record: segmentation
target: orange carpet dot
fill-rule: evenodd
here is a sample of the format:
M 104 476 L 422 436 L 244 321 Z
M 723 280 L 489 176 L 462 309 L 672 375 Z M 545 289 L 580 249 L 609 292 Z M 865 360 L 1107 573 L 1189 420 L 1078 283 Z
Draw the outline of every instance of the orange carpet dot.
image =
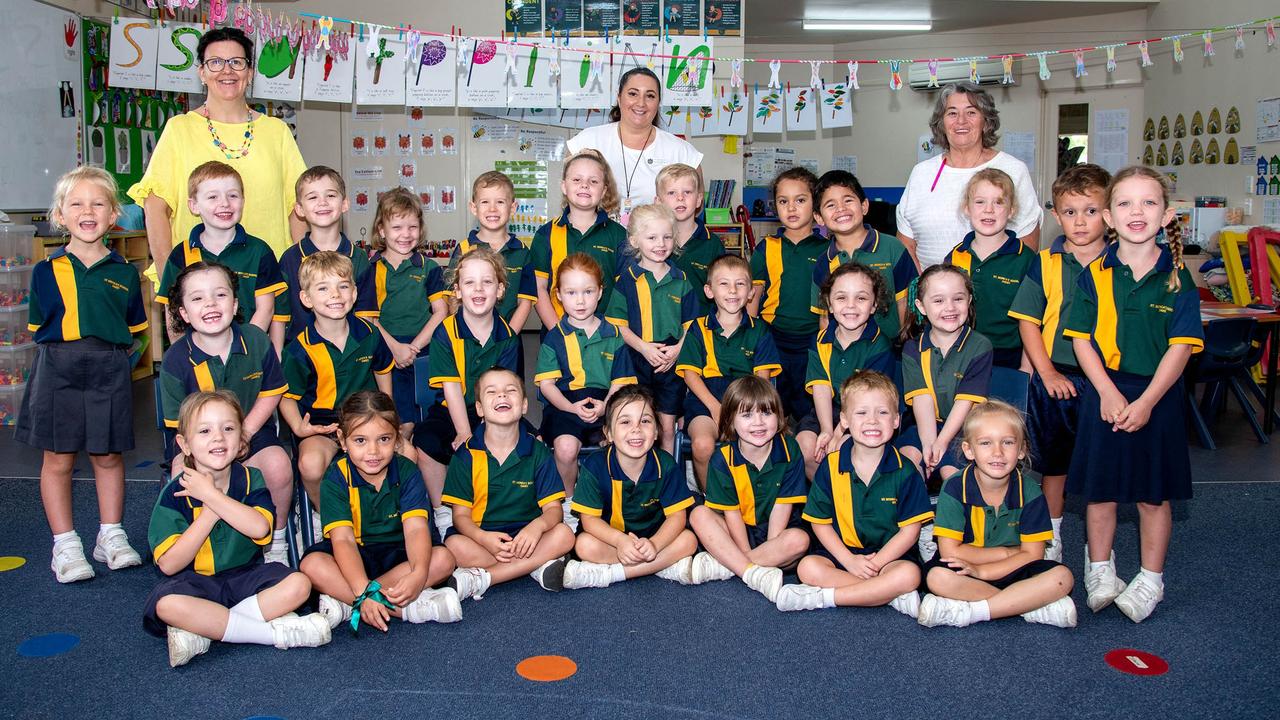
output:
M 577 670 L 576 662 L 567 657 L 555 655 L 542 655 L 527 658 L 519 663 L 516 667 L 516 672 L 522 677 L 528 680 L 540 682 L 553 682 L 563 680 L 575 674 Z

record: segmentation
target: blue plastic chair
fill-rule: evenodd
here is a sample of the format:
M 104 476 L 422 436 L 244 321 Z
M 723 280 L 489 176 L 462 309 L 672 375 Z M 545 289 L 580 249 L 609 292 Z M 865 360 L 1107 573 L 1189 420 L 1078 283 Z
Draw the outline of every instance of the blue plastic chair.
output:
M 1023 413 L 1027 412 L 1030 376 L 1022 371 L 1001 367 L 993 367 L 990 382 L 989 396 L 1006 402 L 1013 406 Z
M 1269 439 L 1263 431 L 1254 409 L 1245 392 L 1246 383 L 1253 383 L 1248 371 L 1256 361 L 1253 343 L 1257 324 L 1254 318 L 1227 318 L 1210 321 L 1205 327 L 1205 350 L 1197 356 L 1191 372 L 1187 374 L 1189 386 L 1186 397 L 1188 412 L 1201 444 L 1212 451 L 1216 446 L 1209 429 L 1207 420 L 1215 417 L 1225 404 L 1224 387 L 1234 395 L 1259 442 L 1268 443 Z M 1206 385 L 1200 403 L 1195 403 L 1194 390 L 1197 383 Z

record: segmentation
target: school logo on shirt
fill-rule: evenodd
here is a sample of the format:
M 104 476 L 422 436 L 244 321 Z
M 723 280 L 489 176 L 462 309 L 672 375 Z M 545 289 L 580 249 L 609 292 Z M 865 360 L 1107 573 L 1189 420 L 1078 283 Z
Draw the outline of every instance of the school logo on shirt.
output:
M 241 381 L 249 381 L 256 380 L 261 378 L 263 374 L 260 370 L 256 372 L 253 372 L 243 377 Z
M 751 359 L 754 355 L 754 349 L 746 349 L 744 348 L 742 352 L 746 358 Z
M 129 292 L 128 287 L 116 281 L 109 278 L 104 278 L 104 283 L 109 287 L 113 289 L 125 292 Z
M 1019 285 L 1021 282 L 1021 280 L 1017 278 L 1012 278 L 994 274 L 993 273 L 992 277 L 1000 282 L 1005 285 Z
M 614 354 L 609 352 L 602 352 L 602 356 L 605 360 L 610 361 L 614 361 Z
M 655 498 L 653 499 L 649 499 L 642 502 L 641 505 L 642 508 L 648 508 L 658 504 L 661 502 Z
M 533 486 L 533 480 L 521 480 L 517 479 L 512 481 L 512 485 L 517 488 L 523 489 L 527 489 Z
M 1173 311 L 1173 307 L 1157 303 L 1153 303 L 1149 305 L 1150 309 L 1162 314 L 1171 314 Z
M 667 294 L 670 300 L 678 305 L 682 302 L 682 297 L 671 294 Z
M 870 263 L 867 265 L 873 269 L 880 270 L 886 270 L 890 268 L 891 264 L 887 262 L 881 262 L 879 263 Z
M 884 497 L 880 498 L 881 502 L 887 503 L 891 504 L 896 505 L 898 500 L 896 496 L 892 496 L 890 497 Z
M 591 248 L 599 252 L 608 254 L 612 255 L 614 251 L 614 248 L 606 245 L 592 245 Z
M 257 275 L 256 273 L 252 273 L 240 271 L 235 271 L 236 275 L 242 278 L 250 280 L 256 279 Z
M 957 381 L 965 379 L 963 373 L 957 372 L 954 373 L 954 376 Z
M 355 358 L 355 363 L 371 363 L 372 357 L 371 355 L 366 355 Z

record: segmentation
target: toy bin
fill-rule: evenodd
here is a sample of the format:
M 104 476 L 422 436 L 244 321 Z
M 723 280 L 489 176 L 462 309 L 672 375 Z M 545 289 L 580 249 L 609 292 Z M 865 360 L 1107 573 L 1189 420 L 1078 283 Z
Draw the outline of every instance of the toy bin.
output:
M 0 346 L 0 387 L 25 383 L 28 379 L 33 362 L 36 349 L 36 343 L 28 343 L 23 345 L 5 346 Z
M 28 329 L 28 309 L 25 305 L 12 308 L 0 308 L 0 350 L 16 346 L 26 345 L 32 342 L 34 336 Z
M 25 316 L 33 266 L 29 264 L 24 266 L 10 266 L 0 267 L 0 312 L 12 311 L 20 308 Z
M 0 224 L 0 269 L 27 266 L 34 264 L 32 256 L 36 228 L 32 225 L 22 225 Z
M 10 385 L 0 385 L 0 426 L 11 426 L 15 425 L 26 387 L 25 383 Z

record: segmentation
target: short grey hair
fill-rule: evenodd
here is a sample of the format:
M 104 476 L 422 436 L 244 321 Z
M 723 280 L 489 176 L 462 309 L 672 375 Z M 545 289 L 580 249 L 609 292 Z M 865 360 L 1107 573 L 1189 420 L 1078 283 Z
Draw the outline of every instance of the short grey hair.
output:
M 999 140 L 998 131 L 1000 127 L 999 112 L 991 95 L 973 83 L 963 81 L 945 86 L 939 94 L 929 124 L 934 144 L 945 151 L 950 149 L 944 128 L 943 121 L 948 101 L 955 94 L 968 95 L 983 117 L 982 144 L 983 148 L 993 148 Z

